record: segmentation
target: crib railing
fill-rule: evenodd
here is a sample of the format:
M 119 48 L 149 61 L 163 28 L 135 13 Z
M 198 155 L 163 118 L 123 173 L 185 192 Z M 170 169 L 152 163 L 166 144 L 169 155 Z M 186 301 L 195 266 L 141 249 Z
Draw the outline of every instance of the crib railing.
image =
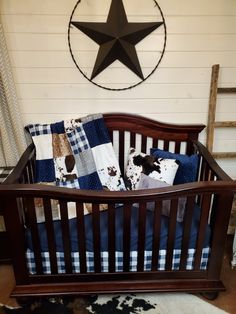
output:
M 14 184 L 21 183 L 26 184 L 30 183 L 31 184 L 35 182 L 35 148 L 33 143 L 31 143 L 27 148 L 23 154 L 18 162 L 16 167 L 14 168 L 12 172 L 7 178 L 4 183 L 5 184 Z
M 107 284 L 103 282 L 104 292 L 119 292 L 121 282 L 128 281 L 125 285 L 126 289 L 132 289 L 135 282 L 140 281 L 140 285 L 137 285 L 137 291 L 145 290 L 142 284 L 142 279 L 153 281 L 153 292 L 159 285 L 160 289 L 162 279 L 169 279 L 168 288 L 163 284 L 163 290 L 187 289 L 182 283 L 178 288 L 178 279 L 186 279 L 186 284 L 195 278 L 202 278 L 201 289 L 204 285 L 204 279 L 208 279 L 205 289 L 212 289 L 213 285 L 218 290 L 224 289 L 216 280 L 220 274 L 222 259 L 218 259 L 222 254 L 230 211 L 231 199 L 236 185 L 232 182 L 223 183 L 217 182 L 200 182 L 202 183 L 184 185 L 184 196 L 182 185 L 158 189 L 128 192 L 88 191 L 78 191 L 47 186 L 23 185 L 1 186 L 0 196 L 4 203 L 6 225 L 9 235 L 9 243 L 12 253 L 17 286 L 32 284 L 40 282 L 46 284 L 65 283 L 73 281 L 81 284 L 78 290 L 81 294 L 91 292 L 94 288 L 94 281 L 99 282 L 106 280 Z M 40 197 L 43 201 L 51 274 L 44 274 L 37 223 L 36 209 L 34 199 Z M 173 260 L 177 210 L 179 197 L 187 196 L 187 203 L 183 226 L 183 234 L 179 268 L 176 272 L 173 268 Z M 171 200 L 169 223 L 165 264 L 163 270 L 157 269 L 160 246 L 160 219 L 162 202 L 167 199 Z M 51 200 L 57 200 L 59 205 L 65 266 L 65 273 L 59 274 L 56 252 L 56 236 L 53 231 Z M 186 268 L 188 252 L 188 242 L 193 212 L 193 206 L 196 198 L 201 199 L 200 207 L 201 211 L 194 261 L 192 271 Z M 72 264 L 68 214 L 68 202 L 75 202 L 78 236 L 78 245 L 80 272 L 74 273 Z M 88 271 L 86 253 L 84 217 L 84 203 L 92 203 L 92 219 L 94 258 L 94 271 Z M 101 233 L 99 203 L 102 198 L 103 204 L 108 204 L 108 267 L 107 273 L 102 271 L 100 239 Z M 123 215 L 123 271 L 116 271 L 115 249 L 116 247 L 115 220 L 116 203 L 124 204 Z M 153 234 L 151 268 L 147 272 L 144 267 L 144 258 L 147 209 L 146 202 L 155 202 L 153 225 Z M 136 271 L 131 271 L 130 242 L 130 231 L 131 207 L 134 203 L 139 205 L 138 222 L 137 266 Z M 26 260 L 25 225 L 31 230 L 36 269 L 35 274 L 29 274 Z M 206 270 L 201 270 L 201 263 L 203 244 L 208 221 L 211 221 L 211 241 L 210 254 Z M 19 213 L 22 209 L 22 201 L 24 205 L 26 219 L 23 221 Z M 40 295 L 47 294 L 45 285 L 38 290 Z M 58 293 L 65 293 L 65 286 L 60 286 Z M 27 290 L 26 294 L 30 293 L 31 286 L 27 286 L 23 292 Z M 196 291 L 200 288 L 197 283 L 195 287 Z M 123 283 L 121 289 L 125 289 Z

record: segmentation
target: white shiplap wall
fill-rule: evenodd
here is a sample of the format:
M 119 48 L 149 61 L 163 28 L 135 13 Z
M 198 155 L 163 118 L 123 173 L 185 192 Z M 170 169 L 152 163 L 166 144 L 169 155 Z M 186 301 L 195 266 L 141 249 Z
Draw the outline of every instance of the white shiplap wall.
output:
M 163 10 L 167 27 L 167 45 L 165 54 L 159 67 L 151 77 L 139 86 L 127 91 L 117 92 L 104 90 L 95 86 L 87 81 L 76 68 L 69 53 L 67 41 L 67 28 L 70 15 L 77 0 L 0 0 L 1 15 L 13 68 L 21 110 L 25 124 L 32 122 L 50 122 L 74 116 L 79 116 L 95 112 L 121 111 L 137 113 L 163 121 L 181 123 L 207 123 L 207 117 L 211 67 L 214 63 L 219 63 L 221 67 L 219 82 L 221 86 L 236 86 L 236 0 L 180 0 L 176 1 L 166 0 L 157 1 Z M 105 20 L 110 0 L 82 0 L 88 4 L 83 13 L 84 20 Z M 236 120 L 236 95 L 218 96 L 217 115 L 217 120 Z M 216 132 L 215 151 L 236 151 L 236 129 L 227 130 L 223 129 Z M 124 0 L 130 19 L 137 19 L 150 20 L 150 7 L 146 5 L 148 0 Z M 124 80 L 124 69 L 120 66 L 119 74 L 114 77 L 112 67 L 104 72 L 102 77 L 103 83 L 109 84 L 112 75 L 114 84 Z M 236 160 L 219 160 L 219 162 L 230 175 L 236 178 Z M 90 48 L 80 52 L 86 66 L 91 68 L 90 58 L 94 58 L 95 52 L 92 43 Z M 149 35 L 148 40 L 145 44 L 151 51 L 155 35 Z M 132 80 L 132 75 L 128 75 L 125 71 L 125 83 L 129 84 Z M 200 140 L 205 141 L 205 134 L 203 133 Z M 80 40 L 84 40 L 83 35 L 79 35 Z M 145 50 L 140 52 L 145 58 Z M 148 57 L 145 66 L 149 66 Z

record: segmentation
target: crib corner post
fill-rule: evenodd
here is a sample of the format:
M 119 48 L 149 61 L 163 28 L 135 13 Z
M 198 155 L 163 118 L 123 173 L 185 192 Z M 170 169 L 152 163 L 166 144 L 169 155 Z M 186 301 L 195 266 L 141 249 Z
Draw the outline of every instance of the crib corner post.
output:
M 208 273 L 207 277 L 211 280 L 219 280 L 221 271 L 224 253 L 225 246 L 227 235 L 227 230 L 230 217 L 231 210 L 233 198 L 233 193 L 229 191 L 226 192 L 224 191 L 215 196 L 217 199 L 216 205 L 214 209 L 214 221 L 212 225 L 212 231 L 211 250 L 209 263 L 208 268 Z
M 10 250 L 15 277 L 16 285 L 27 284 L 29 279 L 28 274 L 25 253 L 25 245 L 24 226 L 20 216 L 19 211 L 17 200 L 16 196 L 9 197 L 4 199 L 3 200 L 4 216 L 9 248 L 10 246 Z

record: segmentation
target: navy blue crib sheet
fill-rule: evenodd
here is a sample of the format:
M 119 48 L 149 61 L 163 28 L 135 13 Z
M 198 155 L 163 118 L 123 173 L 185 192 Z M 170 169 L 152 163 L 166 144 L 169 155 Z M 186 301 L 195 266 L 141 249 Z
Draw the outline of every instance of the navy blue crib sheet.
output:
M 115 224 L 116 246 L 115 250 L 119 252 L 123 252 L 123 207 L 121 206 L 116 208 L 115 215 Z M 139 220 L 138 217 L 139 209 L 133 206 L 131 210 L 131 221 L 130 230 L 131 232 L 130 251 L 137 251 L 138 247 L 138 224 Z M 102 211 L 100 214 L 100 237 L 101 251 L 108 251 L 108 211 Z M 193 215 L 190 235 L 189 240 L 189 249 L 194 249 L 196 245 L 201 209 L 195 204 Z M 147 209 L 146 224 L 145 251 L 152 251 L 153 231 L 153 220 L 154 212 Z M 93 252 L 92 213 L 84 216 L 85 229 L 86 247 L 86 252 Z M 69 220 L 71 252 L 78 252 L 78 244 L 77 223 L 76 218 L 73 218 Z M 160 250 L 166 250 L 167 245 L 169 218 L 162 215 L 161 220 Z M 61 220 L 57 220 L 53 222 L 53 225 L 56 243 L 56 252 L 63 252 L 64 250 L 63 246 Z M 38 230 L 40 239 L 41 249 L 42 252 L 49 252 L 45 223 L 38 223 Z M 183 222 L 176 222 L 176 229 L 174 249 L 181 249 L 183 229 Z M 209 225 L 207 225 L 205 233 L 204 243 L 203 248 L 209 247 L 211 230 Z M 26 239 L 28 248 L 33 251 L 32 239 L 30 229 L 26 228 Z

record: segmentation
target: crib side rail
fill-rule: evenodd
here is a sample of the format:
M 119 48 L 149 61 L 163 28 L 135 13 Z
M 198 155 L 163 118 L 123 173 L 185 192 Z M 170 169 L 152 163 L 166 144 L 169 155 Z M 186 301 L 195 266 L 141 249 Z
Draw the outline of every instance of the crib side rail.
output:
M 212 284 L 218 280 L 222 260 L 224 244 L 230 211 L 231 196 L 236 189 L 236 182 L 231 182 L 203 182 L 169 187 L 158 189 L 123 192 L 93 191 L 76 191 L 48 186 L 28 185 L 3 185 L 0 190 L 0 197 L 3 198 L 4 204 L 6 227 L 12 252 L 17 285 L 25 285 L 29 283 L 46 283 L 50 284 L 64 282 L 79 281 L 87 292 L 94 288 L 92 282 L 106 281 L 110 282 L 115 281 L 112 292 L 118 291 L 118 283 L 130 280 L 130 290 L 134 280 L 141 281 L 145 279 L 156 280 L 169 279 L 173 285 L 173 290 L 177 288 L 179 279 L 189 279 L 199 278 L 212 280 Z M 43 198 L 49 253 L 49 261 L 51 269 L 51 275 L 43 274 L 42 263 L 34 200 L 35 196 Z M 183 234 L 180 262 L 180 267 L 178 271 L 172 269 L 172 263 L 174 251 L 173 243 L 175 234 L 178 199 L 184 196 L 188 199 L 184 221 Z M 201 201 L 201 211 L 196 248 L 196 255 L 192 270 L 186 270 L 189 228 L 193 213 L 193 204 L 197 196 Z M 164 270 L 158 271 L 156 267 L 158 260 L 160 225 L 160 219 L 162 204 L 166 199 L 171 201 L 170 207 L 169 230 L 167 237 L 167 252 Z M 68 202 L 75 202 L 78 236 L 78 247 L 80 267 L 80 273 L 72 273 L 71 245 L 69 240 L 68 215 Z M 118 202 L 124 204 L 124 214 L 123 221 L 124 225 L 123 242 L 123 272 L 117 272 L 115 268 L 115 206 Z M 33 276 L 28 274 L 25 254 L 26 246 L 25 242 L 24 225 L 18 210 L 19 204 L 23 199 L 29 216 L 28 225 L 32 234 L 32 239 L 36 261 L 36 272 Z M 50 199 L 58 200 L 61 219 L 61 234 L 64 251 L 65 269 L 65 274 L 59 274 L 56 256 L 56 241 L 53 229 L 53 222 Z M 86 261 L 85 228 L 83 210 L 83 203 L 92 203 L 92 220 L 94 256 L 94 272 L 88 272 Z M 152 254 L 151 271 L 144 271 L 144 253 L 147 211 L 146 202 L 155 202 L 153 226 L 153 238 L 152 251 L 157 253 Z M 101 232 L 100 226 L 101 212 L 98 207 L 102 200 L 103 204 L 108 204 L 108 231 L 109 235 L 108 252 L 108 271 L 104 273 L 102 269 L 100 236 Z M 130 228 L 131 206 L 135 203 L 139 203 L 138 218 L 137 271 L 131 272 L 129 268 L 131 262 L 130 255 Z M 215 218 L 212 227 L 212 237 L 211 254 L 207 271 L 201 271 L 200 266 L 205 232 L 207 223 L 211 217 L 211 208 L 214 198 L 218 198 L 214 213 Z
M 35 179 L 35 148 L 33 143 L 31 143 L 26 149 L 15 167 L 11 173 L 4 182 L 4 184 L 14 184 L 21 183 L 26 184 L 35 182 L 34 177 Z
M 200 161 L 199 174 L 199 181 L 207 181 L 216 180 L 231 181 L 232 179 L 225 172 L 217 163 L 215 159 L 214 159 L 212 155 L 204 145 L 198 141 L 193 141 L 197 151 L 198 152 L 201 159 Z

